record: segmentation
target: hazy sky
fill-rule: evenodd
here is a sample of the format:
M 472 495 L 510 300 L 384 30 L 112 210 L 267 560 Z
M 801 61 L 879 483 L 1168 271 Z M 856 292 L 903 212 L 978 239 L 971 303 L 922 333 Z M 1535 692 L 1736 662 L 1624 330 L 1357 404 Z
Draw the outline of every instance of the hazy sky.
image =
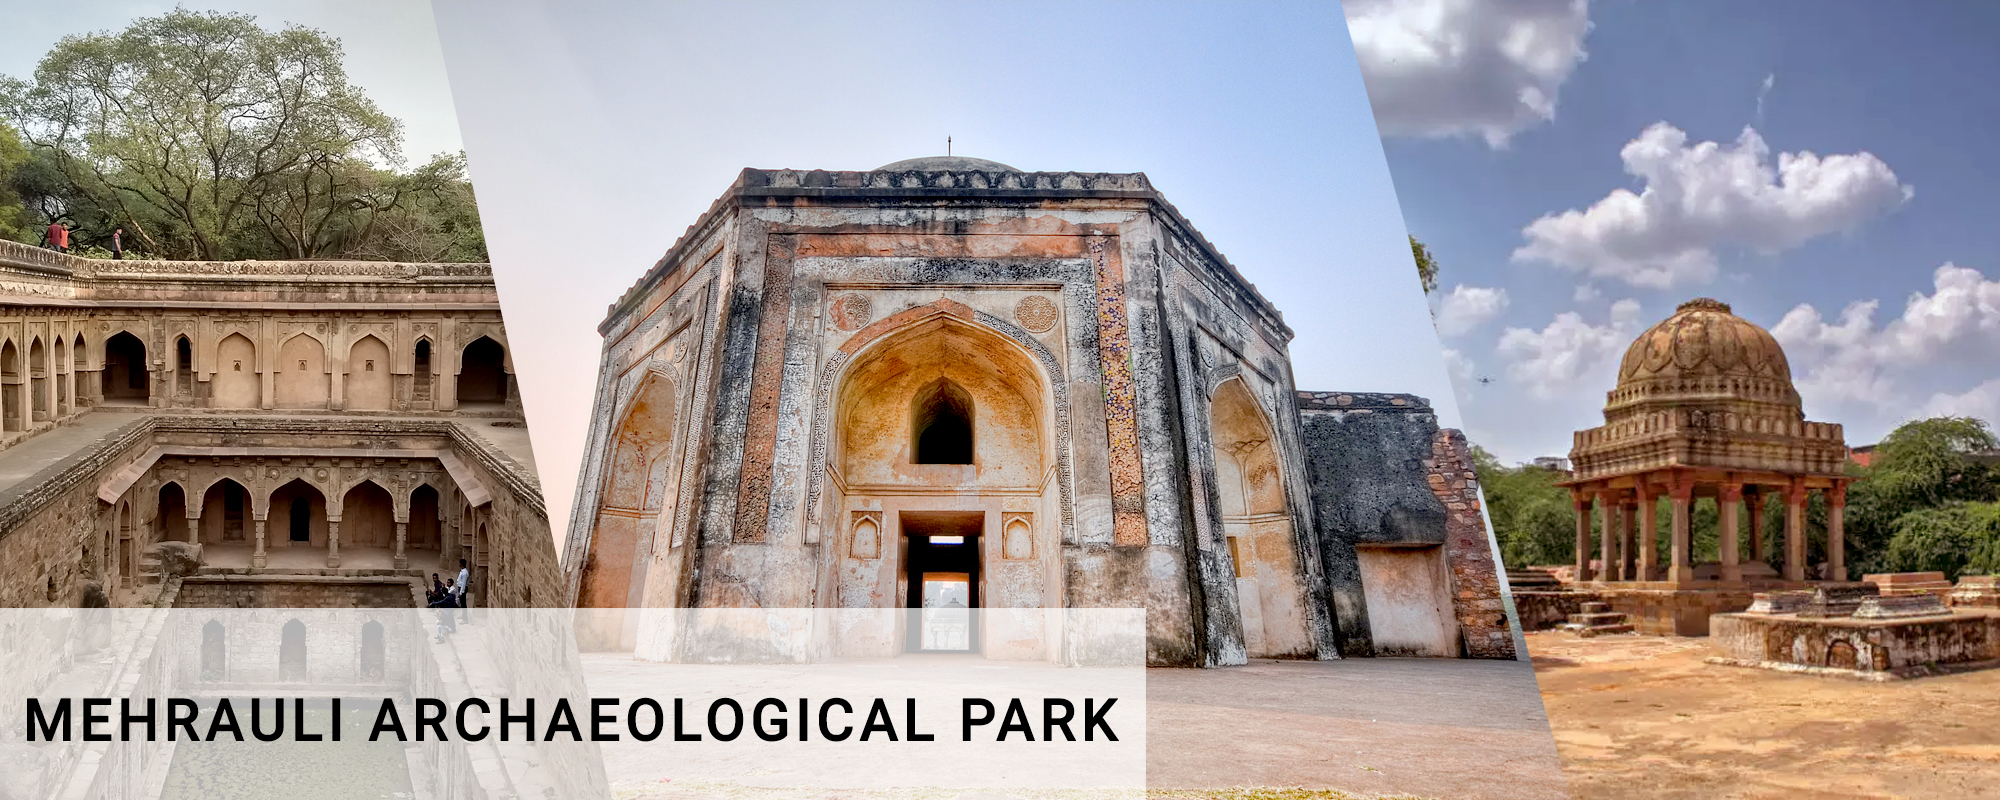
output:
M 422 0 L 250 0 L 199 2 L 106 2 L 87 0 L 49 4 L 3 0 L 0 7 L 0 74 L 27 80 L 48 50 L 66 35 L 122 31 L 135 19 L 171 12 L 178 4 L 191 10 L 247 13 L 269 30 L 291 23 L 318 29 L 341 40 L 348 77 L 384 111 L 404 124 L 404 157 L 412 165 L 421 164 L 434 154 L 462 149 L 430 5 Z
M 2000 168 L 1983 157 L 2000 122 L 2000 96 L 1987 85 L 2000 73 L 2000 5 L 1944 2 L 1902 3 L 1887 15 L 1880 3 L 1819 0 L 1645 3 L 1532 0 L 1500 4 L 1350 0 L 1347 11 L 1384 132 L 1388 158 L 1413 233 L 1432 247 L 1443 268 L 1440 319 L 1472 439 L 1509 462 L 1568 453 L 1571 430 L 1596 425 L 1626 345 L 1688 298 L 1711 295 L 1773 332 L 1784 346 L 1810 419 L 1843 423 L 1850 445 L 1872 443 L 1907 419 L 1944 413 L 2000 420 L 2000 251 L 1991 196 Z
M 1333 4 L 941 3 L 554 3 L 441 0 L 435 8 L 551 515 L 561 531 L 572 499 L 601 345 L 595 329 L 609 305 L 672 245 L 744 167 L 864 170 L 905 158 L 943 153 L 949 135 L 957 152 L 1032 170 L 1142 171 L 1283 311 L 1298 335 L 1292 346 L 1300 388 L 1412 392 L 1431 398 L 1448 425 L 1458 420 L 1444 364 L 1416 282 L 1387 168 L 1339 7 Z

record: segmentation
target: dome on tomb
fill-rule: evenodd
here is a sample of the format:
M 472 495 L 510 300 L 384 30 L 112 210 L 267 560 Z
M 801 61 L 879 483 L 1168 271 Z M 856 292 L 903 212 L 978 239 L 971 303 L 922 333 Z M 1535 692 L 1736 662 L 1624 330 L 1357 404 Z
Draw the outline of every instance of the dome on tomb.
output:
M 971 171 L 994 172 L 1022 172 L 1016 168 L 985 159 L 955 156 L 933 156 L 903 160 L 879 167 L 875 171 L 943 171 L 962 172 Z
M 1738 400 L 1781 404 L 1797 409 L 1800 403 L 1784 352 L 1775 338 L 1764 328 L 1733 314 L 1729 305 L 1713 299 L 1701 298 L 1682 303 L 1673 315 L 1641 334 L 1629 347 L 1621 362 L 1617 387 L 1611 393 L 1607 411 L 1635 404 L 1679 403 L 1689 401 Z

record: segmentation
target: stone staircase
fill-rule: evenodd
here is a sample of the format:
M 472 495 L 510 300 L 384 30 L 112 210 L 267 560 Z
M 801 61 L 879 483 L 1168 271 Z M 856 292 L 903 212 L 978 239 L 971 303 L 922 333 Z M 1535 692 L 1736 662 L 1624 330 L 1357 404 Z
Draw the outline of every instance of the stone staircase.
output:
M 1634 628 L 1625 614 L 1611 611 L 1608 604 L 1600 602 L 1586 602 L 1581 605 L 1581 612 L 1569 615 L 1568 622 L 1562 628 L 1581 637 L 1591 637 L 1600 635 L 1632 632 Z

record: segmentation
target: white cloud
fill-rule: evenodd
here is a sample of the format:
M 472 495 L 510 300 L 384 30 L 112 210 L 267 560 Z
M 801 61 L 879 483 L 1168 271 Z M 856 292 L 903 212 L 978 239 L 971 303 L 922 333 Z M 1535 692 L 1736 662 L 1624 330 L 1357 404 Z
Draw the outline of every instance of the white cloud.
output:
M 1539 217 L 1522 231 L 1527 242 L 1513 253 L 1515 261 L 1543 261 L 1594 277 L 1620 280 L 1638 287 L 1666 288 L 1681 284 L 1711 282 L 1716 274 L 1716 249 L 1732 246 L 1770 254 L 1794 248 L 1813 238 L 1848 229 L 1901 206 L 1914 194 L 1882 160 L 1867 152 L 1821 157 L 1806 151 L 1778 154 L 1773 166 L 1770 149 L 1754 128 L 1746 127 L 1734 144 L 1701 142 L 1690 145 L 1686 133 L 1664 122 L 1651 125 L 1619 152 L 1627 172 L 1645 183 L 1639 193 L 1619 188 L 1586 209 Z
M 1585 304 L 1595 302 L 1604 296 L 1593 284 L 1579 284 L 1573 294 L 1573 301 L 1578 304 Z
M 1441 301 L 1436 317 L 1437 328 L 1440 335 L 1446 337 L 1462 335 L 1497 317 L 1509 305 L 1509 298 L 1505 289 L 1485 287 L 1466 286 L 1461 284 L 1455 286 Z
M 1345 14 L 1378 126 L 1384 135 L 1428 137 L 1479 135 L 1494 148 L 1503 147 L 1513 134 L 1554 118 L 1559 89 L 1586 55 L 1582 42 L 1590 29 L 1587 0 L 1344 0 Z
M 1881 301 L 1871 299 L 1849 303 L 1831 323 L 1814 307 L 1805 303 L 1793 309 L 1771 330 L 1794 363 L 1795 382 L 1809 401 L 1862 402 L 1887 410 L 1907 400 L 1891 373 L 1956 361 L 1991 369 L 2000 346 L 2000 281 L 1989 280 L 1978 270 L 1946 263 L 1934 272 L 1933 292 L 1911 294 L 1900 317 L 1878 326 L 1873 319 Z M 1932 403 L 1954 403 L 1934 397 Z
M 1476 366 L 1471 359 L 1458 349 L 1446 348 L 1442 353 L 1450 378 L 1457 387 L 1461 395 L 1469 390 L 1476 377 Z
M 1937 393 L 1924 405 L 1920 417 L 1952 416 L 1957 417 L 1975 417 L 1986 421 L 1990 424 L 2000 423 L 2000 378 L 1984 382 L 1960 394 Z
M 1548 399 L 1564 396 L 1580 389 L 1593 387 L 1606 391 L 1612 387 L 1618 359 L 1640 332 L 1640 305 L 1636 300 L 1628 298 L 1612 303 L 1608 325 L 1592 325 L 1576 312 L 1558 314 L 1551 323 L 1540 331 L 1523 328 L 1508 328 L 1503 332 L 1496 351 L 1509 362 L 1507 369 L 1509 377 L 1537 397 Z
M 1757 124 L 1762 124 L 1764 118 L 1765 102 L 1775 83 L 1775 73 L 1767 75 L 1760 85 L 1756 101 L 1755 119 Z

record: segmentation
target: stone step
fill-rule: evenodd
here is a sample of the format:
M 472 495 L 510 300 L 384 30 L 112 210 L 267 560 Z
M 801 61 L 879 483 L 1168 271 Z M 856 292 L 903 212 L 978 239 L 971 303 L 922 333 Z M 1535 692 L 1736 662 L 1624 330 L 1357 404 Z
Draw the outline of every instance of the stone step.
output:
M 1578 636 L 1587 638 L 1602 635 L 1622 633 L 1630 633 L 1634 631 L 1634 627 L 1628 623 L 1621 623 L 1617 624 L 1596 625 L 1579 628 L 1575 632 Z
M 1609 604 L 1602 602 L 1585 602 L 1580 605 L 1580 612 L 1586 614 L 1598 614 L 1607 613 L 1611 610 Z
M 1604 612 L 1602 613 L 1586 613 L 1569 615 L 1568 620 L 1571 624 L 1587 626 L 1609 624 L 1620 624 L 1626 622 L 1626 614 L 1611 612 Z

